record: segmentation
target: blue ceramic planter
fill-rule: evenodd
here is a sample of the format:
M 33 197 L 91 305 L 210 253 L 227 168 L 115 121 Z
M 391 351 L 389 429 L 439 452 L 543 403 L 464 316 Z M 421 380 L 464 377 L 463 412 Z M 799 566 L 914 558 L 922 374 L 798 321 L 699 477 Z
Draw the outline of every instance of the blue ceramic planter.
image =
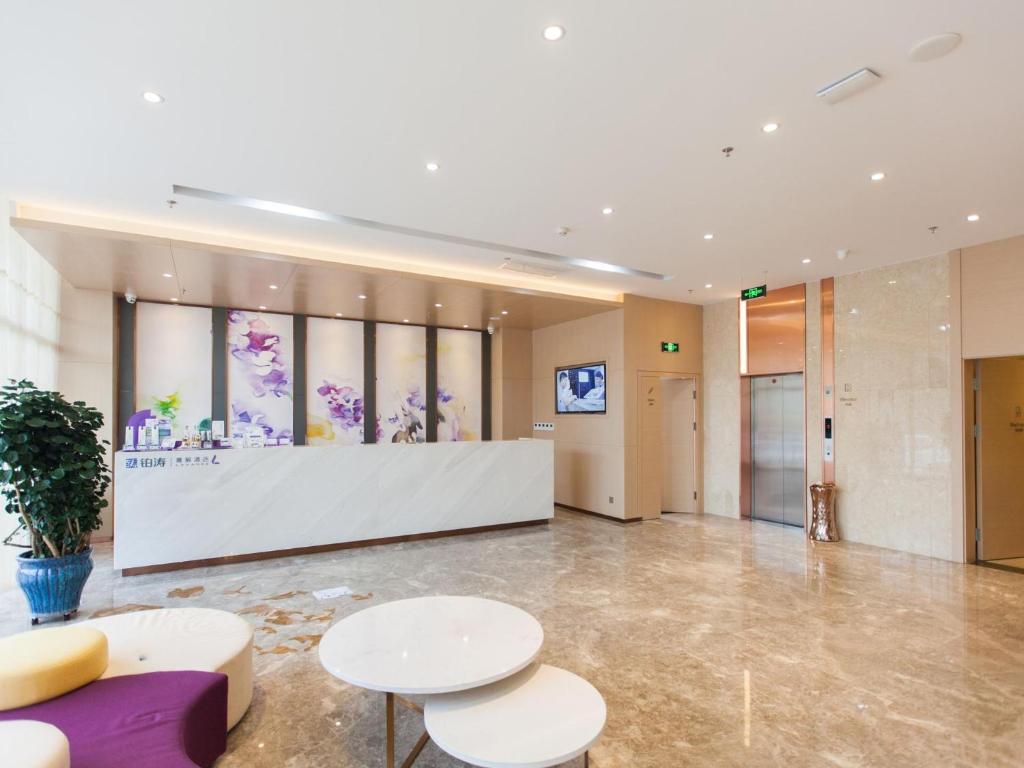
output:
M 28 601 L 33 624 L 60 617 L 66 620 L 78 610 L 84 586 L 92 570 L 91 547 L 80 553 L 57 558 L 27 558 L 28 553 L 22 553 L 18 558 L 17 582 Z

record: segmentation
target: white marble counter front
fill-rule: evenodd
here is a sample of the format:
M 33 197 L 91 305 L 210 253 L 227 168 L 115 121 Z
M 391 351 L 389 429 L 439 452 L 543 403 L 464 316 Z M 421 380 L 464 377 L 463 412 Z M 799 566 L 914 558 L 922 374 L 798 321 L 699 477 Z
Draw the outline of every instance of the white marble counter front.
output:
M 140 569 L 259 554 L 545 520 L 553 516 L 553 443 L 526 440 L 419 444 L 389 444 L 334 447 L 290 447 L 160 452 L 117 452 L 115 460 L 115 566 L 122 569 Z

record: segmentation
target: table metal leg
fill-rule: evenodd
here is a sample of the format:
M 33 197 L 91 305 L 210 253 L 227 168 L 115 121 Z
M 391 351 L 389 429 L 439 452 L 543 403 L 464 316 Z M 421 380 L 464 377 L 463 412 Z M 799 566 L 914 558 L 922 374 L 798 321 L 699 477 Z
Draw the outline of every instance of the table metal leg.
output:
M 396 748 L 395 731 L 395 705 L 396 701 L 411 710 L 421 714 L 423 710 L 420 706 L 409 700 L 388 691 L 386 695 L 386 768 L 395 768 L 396 763 L 395 752 Z M 401 764 L 401 768 L 410 768 L 414 763 L 430 739 L 429 734 L 424 731 L 409 754 Z
M 584 752 L 584 768 L 589 768 L 589 750 Z
M 394 768 L 395 764 L 395 726 L 394 697 L 393 693 L 388 692 L 386 695 L 386 764 L 387 768 Z

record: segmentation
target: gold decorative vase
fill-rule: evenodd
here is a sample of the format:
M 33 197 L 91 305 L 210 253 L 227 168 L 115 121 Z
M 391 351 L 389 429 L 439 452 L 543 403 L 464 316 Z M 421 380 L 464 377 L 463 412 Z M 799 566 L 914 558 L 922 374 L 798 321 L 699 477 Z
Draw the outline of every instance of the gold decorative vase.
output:
M 835 504 L 836 494 L 836 486 L 832 483 L 824 483 L 810 485 L 811 503 L 811 523 L 808 530 L 808 538 L 817 541 L 835 542 L 840 540 L 836 518 Z

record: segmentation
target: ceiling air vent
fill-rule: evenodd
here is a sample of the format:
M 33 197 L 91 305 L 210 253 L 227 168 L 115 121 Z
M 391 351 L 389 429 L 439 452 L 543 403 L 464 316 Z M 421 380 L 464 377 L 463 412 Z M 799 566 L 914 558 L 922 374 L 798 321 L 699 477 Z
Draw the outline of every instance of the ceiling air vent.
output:
M 505 258 L 499 269 L 536 276 L 551 278 L 557 277 L 561 271 L 556 271 L 520 262 L 516 262 L 509 258 Z
M 816 95 L 824 102 L 833 105 L 842 101 L 866 89 L 879 82 L 881 78 L 877 73 L 868 68 L 862 68 L 819 90 Z

